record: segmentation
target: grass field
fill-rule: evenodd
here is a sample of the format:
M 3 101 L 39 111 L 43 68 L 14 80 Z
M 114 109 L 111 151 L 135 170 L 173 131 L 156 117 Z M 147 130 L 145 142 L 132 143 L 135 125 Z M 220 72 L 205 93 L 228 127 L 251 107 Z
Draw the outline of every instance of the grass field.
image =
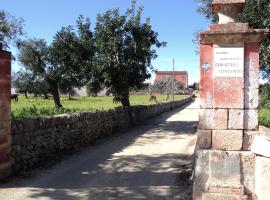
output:
M 264 107 L 265 108 L 261 108 L 259 114 L 259 124 L 267 127 L 270 127 L 270 108 Z
M 46 100 L 39 97 L 35 98 L 30 96 L 27 100 L 24 96 L 19 96 L 19 102 L 12 101 L 11 107 L 12 113 L 12 119 L 18 119 L 27 118 L 36 116 L 49 115 L 49 116 L 58 114 L 76 112 L 81 111 L 102 110 L 109 109 L 121 106 L 118 102 L 117 104 L 113 103 L 113 97 L 74 97 L 74 100 L 69 100 L 66 96 L 61 97 L 61 102 L 64 108 L 58 109 L 53 108 L 53 99 L 51 98 Z M 132 106 L 137 105 L 145 105 L 149 104 L 149 95 L 145 95 L 139 96 L 130 96 L 130 101 Z M 156 100 L 160 103 L 166 101 L 166 95 L 158 95 Z M 179 100 L 188 97 L 185 95 L 176 95 L 174 100 Z M 170 96 L 170 101 L 172 100 L 172 96 Z

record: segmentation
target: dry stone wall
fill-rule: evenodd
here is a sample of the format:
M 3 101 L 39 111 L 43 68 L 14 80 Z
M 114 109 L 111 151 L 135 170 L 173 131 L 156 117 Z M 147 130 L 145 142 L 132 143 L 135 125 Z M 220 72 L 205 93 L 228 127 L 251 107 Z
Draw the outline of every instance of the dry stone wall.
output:
M 65 153 L 75 151 L 94 144 L 96 140 L 110 136 L 118 131 L 126 129 L 131 126 L 127 111 L 121 108 L 116 108 L 118 109 L 99 111 L 83 112 L 71 114 L 66 114 L 49 117 L 39 117 L 28 119 L 12 121 L 12 154 L 15 161 L 14 167 L 16 172 L 25 171 L 38 166 L 47 161 L 54 160 Z M 192 101 L 192 97 L 188 97 L 188 98 L 178 101 L 145 106 L 136 106 L 132 107 L 132 117 L 135 125 L 168 111 Z

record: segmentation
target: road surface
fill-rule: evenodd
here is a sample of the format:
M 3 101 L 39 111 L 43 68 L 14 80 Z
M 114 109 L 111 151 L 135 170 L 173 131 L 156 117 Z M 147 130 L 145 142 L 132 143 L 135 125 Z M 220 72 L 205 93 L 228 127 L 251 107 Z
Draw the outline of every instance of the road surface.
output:
M 1 200 L 87 200 L 109 200 L 128 199 L 126 200 L 139 199 L 155 200 L 164 199 L 189 199 L 190 189 L 185 188 L 188 177 L 182 176 L 183 169 L 190 165 L 190 158 L 194 150 L 194 146 L 196 141 L 196 127 L 198 119 L 198 105 L 196 100 L 194 103 L 164 114 L 150 121 L 139 127 L 130 130 L 116 137 L 111 138 L 70 157 L 64 160 L 52 168 L 44 170 L 40 170 L 33 176 L 25 178 L 17 178 L 1 186 L 0 195 Z

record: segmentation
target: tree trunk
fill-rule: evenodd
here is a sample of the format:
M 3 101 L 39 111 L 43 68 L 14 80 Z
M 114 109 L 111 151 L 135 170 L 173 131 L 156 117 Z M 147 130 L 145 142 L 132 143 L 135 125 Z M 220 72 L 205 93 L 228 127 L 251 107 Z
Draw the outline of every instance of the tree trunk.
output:
M 44 93 L 44 99 L 49 99 L 48 94 Z
M 124 97 L 121 101 L 121 103 L 124 109 L 125 108 L 130 108 L 130 106 L 129 95 L 128 97 Z
M 27 92 L 24 92 L 25 97 L 27 100 L 28 97 Z
M 71 95 L 69 91 L 68 94 L 68 99 L 71 100 Z
M 169 94 L 167 94 L 166 102 L 167 101 L 169 100 Z
M 57 83 L 55 82 L 50 82 L 51 91 L 52 93 L 55 106 L 55 108 L 58 108 L 56 109 L 63 107 L 62 105 L 61 105 L 59 92 Z
M 128 113 L 129 119 L 131 125 L 134 125 L 132 114 L 130 103 L 129 98 L 129 92 L 125 93 L 127 94 L 124 94 L 121 100 L 121 103 L 124 109 L 126 109 Z

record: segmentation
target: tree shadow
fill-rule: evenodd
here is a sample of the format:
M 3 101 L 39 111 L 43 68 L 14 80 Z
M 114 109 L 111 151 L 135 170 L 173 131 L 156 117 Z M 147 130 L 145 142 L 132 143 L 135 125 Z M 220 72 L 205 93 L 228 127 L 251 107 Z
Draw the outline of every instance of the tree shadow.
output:
M 82 151 L 64 160 L 52 169 L 42 170 L 36 170 L 34 177 L 13 180 L 0 186 L 2 189 L 16 189 L 19 195 L 22 190 L 25 195 L 24 199 L 74 200 L 81 199 L 95 199 L 99 200 L 108 199 L 184 199 L 186 200 L 191 199 L 192 185 L 189 178 L 191 173 L 192 159 L 192 155 L 178 151 L 174 153 L 174 146 L 178 145 L 177 141 L 184 141 L 186 146 L 193 146 L 196 130 L 197 121 L 185 121 L 177 120 L 171 121 L 167 119 L 185 108 L 190 104 L 188 104 L 144 123 L 143 126 L 130 129 L 127 134 L 121 132 L 121 137 L 115 136 L 101 140 L 94 147 L 89 147 Z M 1 197 L 4 200 L 10 197 Z M 164 149 L 163 144 L 169 149 Z M 169 141 L 171 145 L 165 145 Z M 150 153 L 155 150 L 158 153 Z M 172 151 L 168 150 L 172 147 Z
M 189 155 L 170 154 L 151 157 L 142 155 L 134 157 L 134 156 L 109 160 L 102 164 L 95 170 L 93 170 L 86 165 L 84 165 L 78 170 L 67 173 L 65 176 L 56 177 L 57 182 L 45 181 L 36 185 L 29 185 L 30 191 L 29 199 L 37 199 L 46 197 L 47 199 L 56 200 L 63 199 L 67 200 L 88 199 L 98 199 L 96 200 L 110 199 L 175 199 L 182 196 L 187 200 L 187 194 L 191 194 L 192 190 L 192 185 L 189 181 L 191 160 Z M 176 164 L 171 162 L 175 160 L 179 160 Z M 180 191 L 183 187 L 184 185 L 185 191 Z

